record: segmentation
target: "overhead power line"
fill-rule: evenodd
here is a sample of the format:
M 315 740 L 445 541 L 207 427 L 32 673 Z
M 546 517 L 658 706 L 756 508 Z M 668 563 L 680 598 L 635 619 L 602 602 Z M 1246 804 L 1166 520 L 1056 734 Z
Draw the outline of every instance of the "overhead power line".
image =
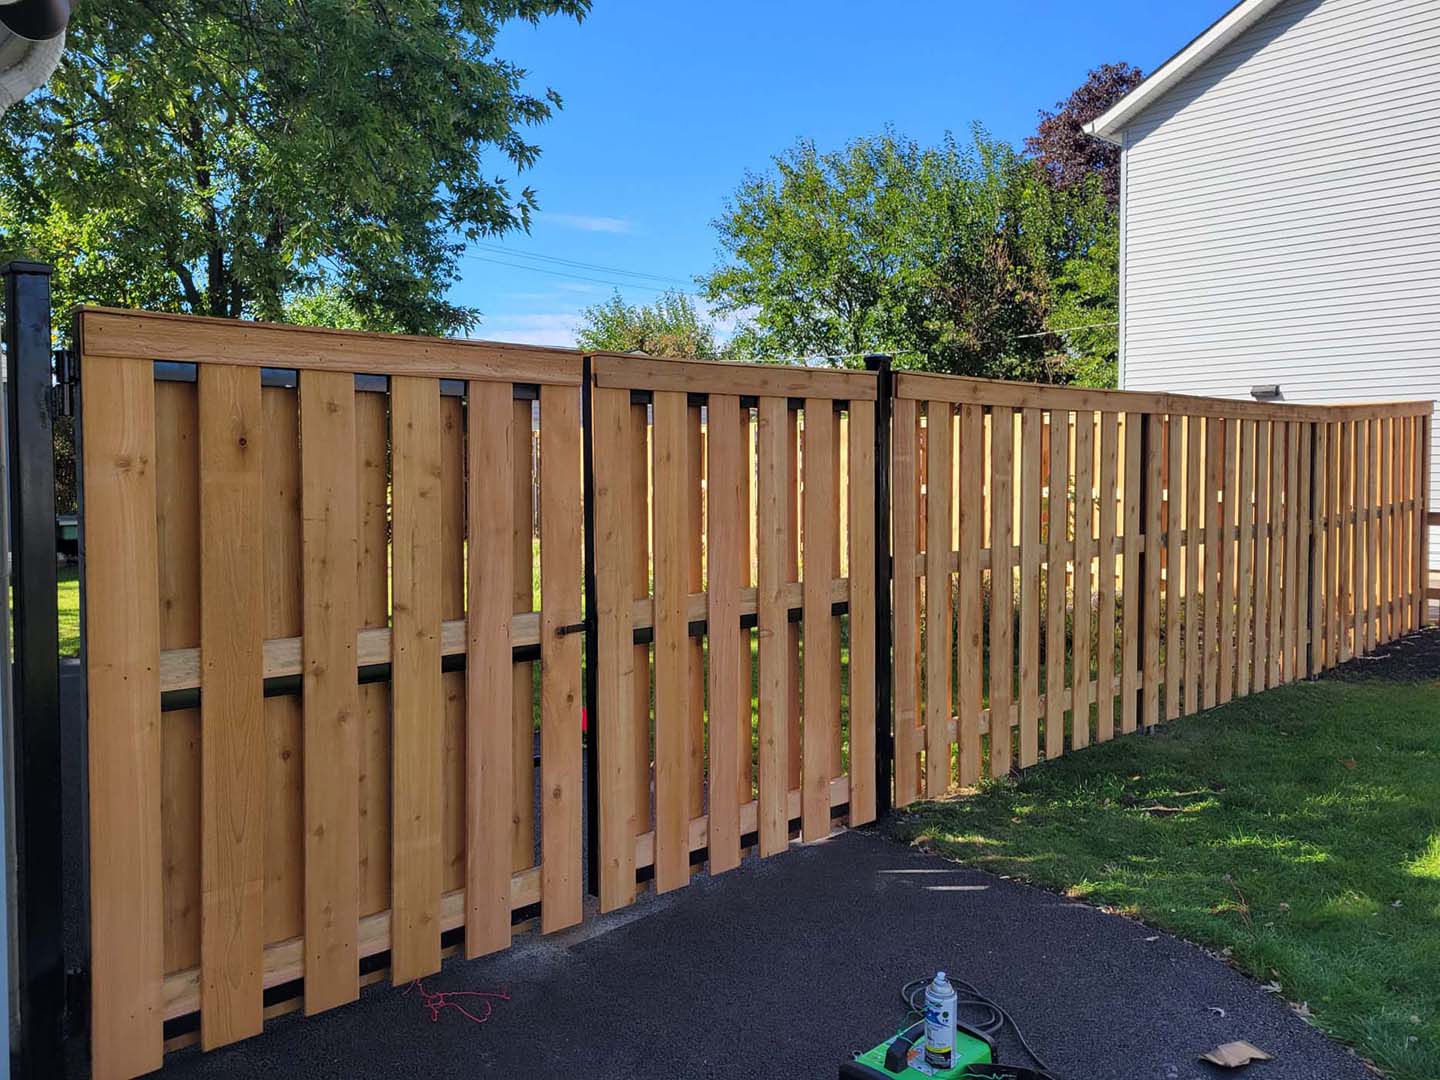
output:
M 466 253 L 464 257 L 476 261 L 544 274 L 569 280 L 590 282 L 620 288 L 635 288 L 658 293 L 671 292 L 696 297 L 700 294 L 684 290 L 637 282 L 619 281 L 531 265 L 484 256 Z
M 533 260 L 618 276 L 640 278 L 686 286 L 694 284 L 691 280 L 672 276 L 631 270 L 610 265 L 588 262 L 534 252 L 517 250 L 501 245 L 475 241 L 472 246 L 492 253 L 525 260 Z
M 1055 329 L 1048 329 L 1040 332 L 1014 335 L 1015 339 L 1026 339 L 1054 335 L 1059 335 L 1080 330 L 1119 326 L 1118 321 L 1109 321 L 1107 322 L 1095 323 Z

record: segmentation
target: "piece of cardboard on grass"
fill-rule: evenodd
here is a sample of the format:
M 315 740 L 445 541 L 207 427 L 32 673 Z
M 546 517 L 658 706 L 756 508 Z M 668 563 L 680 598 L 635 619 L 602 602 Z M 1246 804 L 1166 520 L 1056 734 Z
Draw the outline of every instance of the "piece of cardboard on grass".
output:
M 1254 1061 L 1273 1060 L 1273 1056 L 1245 1041 L 1234 1041 L 1222 1045 L 1205 1054 L 1201 1055 L 1200 1060 L 1231 1069 L 1243 1067 Z

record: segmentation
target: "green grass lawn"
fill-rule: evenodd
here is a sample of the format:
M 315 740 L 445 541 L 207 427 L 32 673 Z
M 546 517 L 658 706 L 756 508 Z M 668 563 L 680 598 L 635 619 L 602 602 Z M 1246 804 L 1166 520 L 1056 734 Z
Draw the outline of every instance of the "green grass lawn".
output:
M 1128 736 L 1036 769 L 1017 782 L 992 783 L 972 797 L 921 807 L 897 820 L 900 833 L 976 867 L 1029 880 L 1099 906 L 1111 907 L 1223 953 L 1240 969 L 1308 1009 L 1314 1022 L 1401 1080 L 1434 1080 L 1440 1073 L 1440 684 L 1326 681 L 1288 686 L 1161 729 L 1153 736 Z
M 57 567 L 57 597 L 59 654 L 63 657 L 78 657 L 80 645 L 80 623 L 78 570 L 73 567 Z M 7 603 L 13 603 L 13 589 L 7 589 Z
M 61 567 L 57 571 L 57 590 L 59 645 L 60 656 L 78 657 L 80 642 L 79 586 L 77 569 Z

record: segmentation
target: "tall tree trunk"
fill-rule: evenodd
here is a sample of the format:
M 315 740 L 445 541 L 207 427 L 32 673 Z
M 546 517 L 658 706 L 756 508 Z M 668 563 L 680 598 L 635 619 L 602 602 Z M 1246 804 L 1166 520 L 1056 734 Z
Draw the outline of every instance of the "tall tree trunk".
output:
M 230 317 L 229 306 L 229 292 L 224 263 L 224 250 L 217 246 L 212 246 L 207 254 L 207 314 L 219 317 Z M 207 223 L 213 225 L 215 216 L 212 210 Z

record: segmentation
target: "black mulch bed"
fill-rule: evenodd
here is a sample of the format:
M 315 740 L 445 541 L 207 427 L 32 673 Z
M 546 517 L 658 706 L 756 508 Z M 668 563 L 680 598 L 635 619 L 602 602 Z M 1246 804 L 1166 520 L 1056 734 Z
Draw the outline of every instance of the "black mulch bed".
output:
M 1430 626 L 1382 646 L 1370 655 L 1354 659 L 1327 672 L 1322 678 L 1354 682 L 1373 679 L 1380 679 L 1396 682 L 1421 682 L 1440 680 L 1440 626 Z

